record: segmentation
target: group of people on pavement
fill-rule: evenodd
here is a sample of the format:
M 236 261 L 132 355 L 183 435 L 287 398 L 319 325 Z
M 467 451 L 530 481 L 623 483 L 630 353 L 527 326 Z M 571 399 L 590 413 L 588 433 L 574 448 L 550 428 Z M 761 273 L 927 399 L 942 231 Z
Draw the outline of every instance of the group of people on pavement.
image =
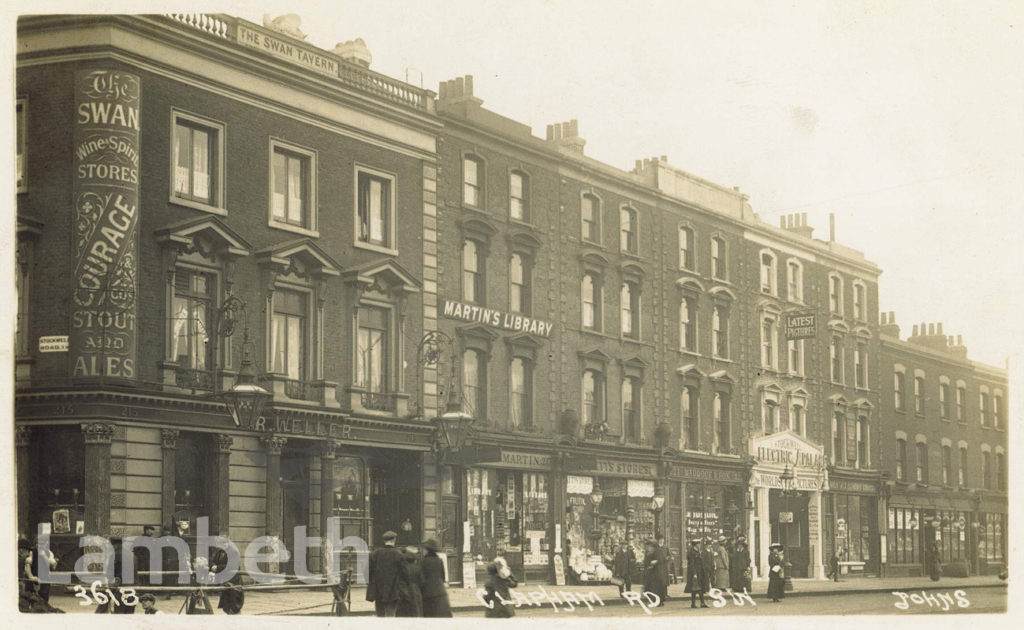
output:
M 366 599 L 374 604 L 377 617 L 452 617 L 445 584 L 445 568 L 442 560 L 438 556 L 438 542 L 431 538 L 422 544 L 423 552 L 415 545 L 409 545 L 401 549 L 397 547 L 397 534 L 391 530 L 382 535 L 383 546 L 373 551 L 369 559 L 369 572 Z
M 748 545 L 744 536 L 738 536 L 731 542 L 722 534 L 715 542 L 709 537 L 692 539 L 687 553 L 685 593 L 691 594 L 691 608 L 696 608 L 698 600 L 702 608 L 708 607 L 703 596 L 713 588 L 723 591 L 750 591 L 752 578 Z

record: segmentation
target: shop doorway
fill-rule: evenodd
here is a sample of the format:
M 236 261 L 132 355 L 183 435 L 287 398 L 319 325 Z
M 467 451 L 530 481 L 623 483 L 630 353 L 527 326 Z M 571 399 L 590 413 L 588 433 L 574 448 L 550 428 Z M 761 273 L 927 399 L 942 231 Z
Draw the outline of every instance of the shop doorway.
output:
M 422 456 L 418 453 L 379 449 L 373 452 L 369 460 L 370 472 L 372 540 L 367 542 L 373 547 L 381 545 L 383 533 L 390 530 L 396 532 L 398 546 L 417 545 L 423 542 L 421 522 L 422 486 Z
M 289 554 L 289 560 L 280 564 L 280 572 L 287 574 L 294 574 L 296 545 L 295 544 L 295 526 L 306 526 L 308 531 L 310 520 L 309 488 L 310 480 L 310 453 L 307 449 L 286 447 L 282 450 L 281 461 L 281 481 L 282 525 L 281 540 Z M 307 556 L 306 568 L 310 567 Z
M 786 561 L 793 565 L 789 568 L 791 577 L 803 578 L 809 576 L 810 554 L 808 523 L 808 497 L 806 493 L 798 493 L 794 495 L 785 495 L 780 491 L 772 489 L 769 495 L 769 508 L 771 527 L 771 542 L 778 542 L 784 546 Z

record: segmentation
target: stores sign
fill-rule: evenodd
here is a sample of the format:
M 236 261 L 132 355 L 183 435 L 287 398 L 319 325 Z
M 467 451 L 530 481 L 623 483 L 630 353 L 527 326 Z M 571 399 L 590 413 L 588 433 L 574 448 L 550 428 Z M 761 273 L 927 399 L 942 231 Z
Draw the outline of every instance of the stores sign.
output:
M 515 332 L 527 333 L 543 337 L 549 337 L 553 327 L 553 323 L 516 314 L 450 300 L 444 300 L 442 312 L 445 317 L 482 324 Z
M 788 339 L 793 340 L 812 338 L 816 337 L 816 315 L 813 313 L 795 313 L 786 315 L 786 335 Z

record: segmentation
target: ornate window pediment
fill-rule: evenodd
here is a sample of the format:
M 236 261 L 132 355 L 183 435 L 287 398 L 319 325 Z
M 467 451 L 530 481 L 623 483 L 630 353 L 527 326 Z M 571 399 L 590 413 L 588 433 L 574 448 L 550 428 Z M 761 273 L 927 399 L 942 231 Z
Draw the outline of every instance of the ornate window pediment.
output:
M 676 373 L 684 378 L 697 379 L 697 380 L 702 379 L 706 374 L 698 368 L 695 364 L 687 364 L 677 368 Z
M 178 251 L 186 254 L 196 252 L 209 259 L 217 255 L 232 257 L 248 256 L 252 249 L 251 245 L 219 219 L 215 217 L 201 217 L 166 226 L 155 231 L 156 242 L 171 245 Z
M 708 378 L 713 381 L 723 384 L 731 385 L 735 383 L 735 379 L 728 374 L 725 370 L 719 370 L 709 374 Z
M 292 274 L 301 278 L 332 276 L 339 276 L 341 272 L 341 266 L 309 238 L 302 238 L 262 249 L 255 254 L 256 260 L 261 266 L 269 267 L 279 275 L 285 275 Z
M 391 258 L 367 263 L 347 270 L 341 274 L 344 281 L 357 287 L 364 291 L 369 291 L 388 296 L 417 293 L 420 289 L 420 284 L 413 275 Z
M 462 217 L 457 222 L 463 233 L 464 238 L 477 240 L 485 244 L 489 244 L 491 238 L 498 233 L 498 229 L 490 220 L 480 217 Z
M 506 239 L 511 251 L 517 251 L 524 252 L 533 257 L 535 256 L 537 251 L 541 248 L 543 243 L 540 239 L 526 231 L 517 231 L 507 235 Z
M 527 333 L 520 333 L 503 339 L 509 347 L 512 356 L 528 358 L 532 361 L 535 360 L 537 351 L 543 344 L 537 336 Z

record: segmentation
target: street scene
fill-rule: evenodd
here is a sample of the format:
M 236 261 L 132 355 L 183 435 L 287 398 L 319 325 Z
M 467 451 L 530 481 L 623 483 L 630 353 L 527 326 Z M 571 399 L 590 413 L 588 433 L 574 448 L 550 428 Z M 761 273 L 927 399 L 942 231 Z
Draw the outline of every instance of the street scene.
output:
M 622 9 L 624 48 L 650 45 L 652 70 L 634 58 L 614 79 L 577 73 L 552 94 L 535 68 L 528 80 L 501 65 L 431 53 L 431 29 L 383 35 L 337 40 L 320 8 L 305 14 L 22 15 L 16 23 L 16 209 L 9 227 L 15 255 L 13 458 L 18 590 L 7 601 L 21 613 L 486 618 L 1005 614 L 1010 570 L 1009 493 L 1010 361 L 1002 298 L 978 270 L 997 267 L 1016 243 L 992 215 L 990 244 L 959 213 L 969 205 L 1020 208 L 1020 191 L 999 189 L 990 168 L 978 181 L 914 170 L 938 152 L 953 161 L 971 152 L 942 143 L 951 120 L 973 125 L 950 136 L 980 138 L 990 118 L 939 108 L 933 70 L 908 43 L 904 69 L 873 56 L 877 34 L 823 33 L 817 22 L 859 29 L 863 19 L 910 36 L 925 17 L 938 34 L 919 45 L 940 56 L 963 34 L 929 12 L 855 17 L 830 3 L 800 25 L 807 41 L 769 48 L 785 60 L 769 64 L 753 44 L 695 77 L 688 63 L 720 48 L 705 33 L 758 27 L 754 18 L 700 8 L 710 30 L 655 38 L 661 7 L 641 16 Z M 523 34 L 522 61 L 555 72 L 562 39 L 533 40 L 562 18 L 602 31 L 609 21 L 530 1 L 521 8 L 539 30 Z M 921 79 L 889 109 L 875 110 L 864 75 L 905 86 L 902 71 Z M 803 74 L 825 44 L 835 42 L 837 67 L 861 52 L 865 69 L 820 67 L 834 94 Z M 993 50 L 1009 49 L 1001 16 L 985 14 L 967 29 Z M 1005 148 L 988 141 L 971 159 L 1013 166 Z M 948 72 L 991 86 L 971 56 Z M 574 114 L 580 91 L 605 101 L 587 120 Z M 667 71 L 685 73 L 685 98 L 664 96 Z M 618 89 L 649 94 L 645 106 L 616 104 Z M 928 144 L 899 139 L 919 121 Z M 423 71 L 395 57 L 423 50 Z M 635 158 L 664 144 L 680 153 Z M 953 247 L 976 268 L 947 260 Z M 720 91 L 690 101 L 704 84 Z M 954 299 L 933 296 L 964 284 Z

